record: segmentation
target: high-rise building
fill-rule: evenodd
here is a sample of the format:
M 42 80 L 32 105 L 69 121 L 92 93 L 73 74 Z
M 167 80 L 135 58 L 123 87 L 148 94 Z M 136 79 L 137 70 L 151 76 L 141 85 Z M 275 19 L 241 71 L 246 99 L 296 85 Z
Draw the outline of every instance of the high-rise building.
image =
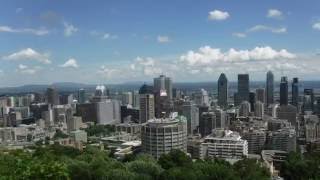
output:
M 188 135 L 192 135 L 197 129 L 199 125 L 199 110 L 197 106 L 191 101 L 186 101 L 183 103 L 182 110 L 182 115 L 186 117 L 187 121 L 188 133 Z
M 155 117 L 159 118 L 164 117 L 168 117 L 173 108 L 172 95 L 172 82 L 171 78 L 167 77 L 163 75 L 158 76 L 160 77 L 154 78 L 154 86 L 153 88 L 155 103 L 154 102 L 155 108 Z
M 249 95 L 250 110 L 250 112 L 254 112 L 255 108 L 254 110 L 255 105 L 254 107 L 256 100 L 256 94 L 254 92 L 250 92 Z
M 123 92 L 122 95 L 122 104 L 125 105 L 129 105 L 127 104 L 132 105 L 133 103 L 133 97 L 132 92 Z
M 314 109 L 314 96 L 313 89 L 304 89 L 303 105 L 303 111 L 313 111 Z
M 52 87 L 48 88 L 47 89 L 46 96 L 46 100 L 48 104 L 54 105 L 58 105 L 59 103 L 59 97 L 58 93 L 56 89 Z
M 272 72 L 270 71 L 267 72 L 266 85 L 266 103 L 268 107 L 271 103 L 272 105 L 274 101 L 274 76 Z
M 288 105 L 288 84 L 287 77 L 283 76 L 282 78 L 281 76 L 280 89 L 280 105 Z
M 298 106 L 299 98 L 299 85 L 298 78 L 293 78 L 292 85 L 292 105 L 296 106 L 296 107 Z
M 207 91 L 203 89 L 200 89 L 200 90 L 194 93 L 194 100 L 197 105 L 202 106 L 209 106 L 209 96 Z
M 139 101 L 140 103 L 139 96 L 139 91 L 133 91 L 133 107 L 135 108 L 139 108 Z
M 248 144 L 246 140 L 241 139 L 241 137 L 239 133 L 228 130 L 220 129 L 216 129 L 214 130 L 213 130 L 212 134 L 206 137 L 205 136 L 204 142 L 200 144 L 200 157 L 201 159 L 217 157 L 218 158 L 228 159 L 228 160 L 232 159 L 234 160 L 241 159 L 245 156 L 248 156 Z
M 163 154 L 169 153 L 172 149 L 177 149 L 187 153 L 187 122 L 186 118 L 182 116 L 177 116 L 179 117 L 174 117 L 148 120 L 148 122 L 143 125 L 141 129 L 141 136 L 142 148 L 143 152 L 151 155 L 157 159 Z
M 296 151 L 296 132 L 294 128 L 286 127 L 276 131 L 272 131 L 268 133 L 266 140 L 266 145 L 268 149 L 273 150 L 279 150 L 288 152 L 295 151 Z
M 154 85 L 153 89 L 155 93 L 165 92 L 166 93 L 168 98 L 171 99 L 172 99 L 172 81 L 170 77 L 166 77 L 165 75 L 160 75 L 159 77 L 155 78 L 154 79 Z
M 254 110 L 254 114 L 257 118 L 258 117 L 262 118 L 264 114 L 264 104 L 262 102 L 258 101 L 257 101 L 254 106 L 255 107 Z
M 247 101 L 243 101 L 240 106 L 239 111 L 239 116 L 242 117 L 248 117 L 250 114 L 250 110 L 251 112 L 250 107 L 250 103 Z
M 257 88 L 259 89 L 256 89 L 256 101 L 261 101 L 259 102 L 265 103 L 265 89 L 261 88 Z
M 248 153 L 251 154 L 260 154 L 261 152 L 264 148 L 266 140 L 266 131 L 262 129 L 250 129 L 247 131 L 243 132 L 243 139 L 248 141 Z
M 235 104 L 237 106 L 241 104 L 241 102 L 245 101 L 249 101 L 249 75 L 247 74 L 238 74 L 238 87 L 237 98 Z
M 211 134 L 212 130 L 213 129 L 215 128 L 216 116 L 214 112 L 203 112 L 201 115 L 200 119 L 199 120 L 199 131 L 202 137 L 204 137 L 210 134 Z
M 223 73 L 222 73 L 219 78 L 218 81 L 218 105 L 221 107 L 225 107 L 223 108 L 227 107 L 228 103 L 227 101 L 228 99 L 228 80 L 225 74 Z
M 297 108 L 295 106 L 291 105 L 281 105 L 278 109 L 277 115 L 279 116 L 276 116 L 280 119 L 284 119 L 291 123 L 292 126 L 295 127 L 297 122 L 296 115 L 297 117 Z
M 139 96 L 140 100 L 139 104 L 140 108 L 140 112 L 139 119 L 140 117 L 139 123 L 144 123 L 148 121 L 149 119 L 153 119 L 155 116 L 155 109 L 154 102 L 153 87 L 145 84 L 140 88 L 139 92 Z
M 86 93 L 84 89 L 79 89 L 78 94 L 78 103 L 82 104 L 86 102 Z

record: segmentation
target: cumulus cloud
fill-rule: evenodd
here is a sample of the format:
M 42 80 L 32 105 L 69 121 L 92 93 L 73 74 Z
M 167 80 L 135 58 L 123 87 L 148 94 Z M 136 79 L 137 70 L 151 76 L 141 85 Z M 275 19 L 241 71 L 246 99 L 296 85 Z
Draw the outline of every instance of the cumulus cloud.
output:
M 78 68 L 79 66 L 76 60 L 77 59 L 71 58 L 69 59 L 65 62 L 65 63 L 61 65 L 61 67 L 68 68 Z
M 64 27 L 64 35 L 67 37 L 71 36 L 78 31 L 78 28 L 77 28 L 71 24 L 70 24 L 66 22 L 63 23 Z
M 12 33 L 29 34 L 40 36 L 46 35 L 50 33 L 49 32 L 46 28 L 32 29 L 34 28 L 15 28 L 8 26 L 0 26 L 0 32 Z
M 22 49 L 22 50 L 11 54 L 7 56 L 3 57 L 3 59 L 12 61 L 29 60 L 34 60 L 44 64 L 49 64 L 52 62 L 49 59 L 49 54 L 47 53 L 41 53 L 36 51 L 31 48 L 25 48 L 27 49 Z
M 274 33 L 286 33 L 287 31 L 288 30 L 284 27 L 279 27 L 279 28 L 263 25 L 258 25 L 254 26 L 247 30 L 249 32 L 253 32 L 266 31 Z
M 280 10 L 276 9 L 269 9 L 267 13 L 267 17 L 270 18 L 279 19 L 283 19 L 283 14 Z
M 113 79 L 117 76 L 121 76 L 121 71 L 119 69 L 115 68 L 108 68 L 107 66 L 103 65 L 102 65 L 98 71 L 98 74 L 102 75 L 103 78 L 108 79 Z
M 26 65 L 20 64 L 19 63 L 17 70 L 16 68 L 16 72 L 23 74 L 27 74 L 32 75 L 39 71 L 41 68 L 40 66 L 30 67 Z
M 118 37 L 119 36 L 108 33 L 104 33 L 102 37 L 102 39 L 106 40 L 107 39 L 117 39 Z
M 157 41 L 160 43 L 167 43 L 171 41 L 169 37 L 168 36 L 160 35 L 157 37 Z
M 244 33 L 232 33 L 232 36 L 239 38 L 245 38 L 247 35 Z
M 312 27 L 314 28 L 312 29 L 319 30 L 320 30 L 320 22 L 315 22 L 317 23 L 314 23 Z
M 198 66 L 207 65 L 223 62 L 247 61 L 252 60 L 267 60 L 284 58 L 287 59 L 291 59 L 296 57 L 296 55 L 287 51 L 286 49 L 282 49 L 278 51 L 268 46 L 262 47 L 256 47 L 251 50 L 237 50 L 232 48 L 225 52 L 223 52 L 218 48 L 212 48 L 209 46 L 199 47 L 198 51 L 189 51 L 181 56 L 180 57 L 180 61 L 185 63 L 189 65 L 194 65 Z
M 16 13 L 19 13 L 23 11 L 23 8 L 16 8 Z
M 220 21 L 228 19 L 230 16 L 228 12 L 224 11 L 216 10 L 212 10 L 214 11 L 210 11 L 208 17 L 209 21 L 210 20 Z

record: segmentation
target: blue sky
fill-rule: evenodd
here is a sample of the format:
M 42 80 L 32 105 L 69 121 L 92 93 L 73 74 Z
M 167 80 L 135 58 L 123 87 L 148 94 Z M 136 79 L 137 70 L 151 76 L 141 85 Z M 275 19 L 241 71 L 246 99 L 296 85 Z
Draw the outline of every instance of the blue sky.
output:
M 89 83 L 120 83 L 130 81 L 148 81 L 162 73 L 172 77 L 176 81 L 215 81 L 221 72 L 225 73 L 230 80 L 236 80 L 236 73 L 250 73 L 252 80 L 264 80 L 266 71 L 273 70 L 277 78 L 282 75 L 297 76 L 305 80 L 318 80 L 320 49 L 320 1 L 310 0 L 306 2 L 295 0 L 257 0 L 227 1 L 204 0 L 198 1 L 184 0 L 146 1 L 116 0 L 112 1 L 88 0 L 53 1 L 43 0 L 25 1 L 7 0 L 2 2 L 0 9 L 0 86 L 12 86 L 24 84 L 40 84 L 67 81 Z

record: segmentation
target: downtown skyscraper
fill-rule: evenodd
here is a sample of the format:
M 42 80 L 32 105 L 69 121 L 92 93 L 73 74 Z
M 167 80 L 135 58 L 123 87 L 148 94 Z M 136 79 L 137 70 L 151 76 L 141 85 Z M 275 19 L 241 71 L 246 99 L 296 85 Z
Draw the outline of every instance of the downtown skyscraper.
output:
M 228 104 L 227 99 L 228 101 L 228 80 L 225 74 L 223 73 L 222 72 L 218 80 L 218 105 L 221 107 L 226 107 Z
M 280 89 L 280 105 L 288 105 L 288 82 L 287 77 L 283 76 L 282 78 L 281 76 Z
M 296 106 L 296 107 L 298 106 L 299 96 L 299 85 L 298 78 L 293 78 L 292 85 L 292 105 Z
M 270 71 L 267 72 L 266 81 L 266 104 L 268 105 L 273 104 L 274 100 L 274 76 L 272 72 Z
M 236 100 L 235 104 L 238 105 L 239 105 L 244 101 L 249 101 L 249 74 L 238 74 L 238 92 L 237 92 L 235 100 Z

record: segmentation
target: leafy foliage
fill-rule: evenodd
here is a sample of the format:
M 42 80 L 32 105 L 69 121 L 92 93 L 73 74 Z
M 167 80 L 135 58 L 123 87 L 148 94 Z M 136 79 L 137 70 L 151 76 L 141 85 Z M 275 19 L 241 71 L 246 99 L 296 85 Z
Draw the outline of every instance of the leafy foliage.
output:
M 171 179 L 182 180 L 192 180 L 201 179 L 206 180 L 225 179 L 229 180 L 246 179 L 267 179 L 270 175 L 258 162 L 250 160 L 244 160 L 232 165 L 225 161 L 220 159 L 206 160 L 198 160 L 193 162 L 185 153 L 175 150 L 168 154 L 163 156 L 157 161 L 152 156 L 144 154 L 132 157 L 128 161 L 122 162 L 110 157 L 108 152 L 102 151 L 95 147 L 87 146 L 85 150 L 81 151 L 68 147 L 56 145 L 51 145 L 44 147 L 36 147 L 33 152 L 17 150 L 6 152 L 0 152 L 0 179 L 63 179 L 92 180 L 100 179 L 133 180 L 167 180 Z
M 109 135 L 114 132 L 115 132 L 115 127 L 111 125 L 92 125 L 85 129 L 86 133 L 87 131 L 88 136 L 97 136 L 97 137 Z

